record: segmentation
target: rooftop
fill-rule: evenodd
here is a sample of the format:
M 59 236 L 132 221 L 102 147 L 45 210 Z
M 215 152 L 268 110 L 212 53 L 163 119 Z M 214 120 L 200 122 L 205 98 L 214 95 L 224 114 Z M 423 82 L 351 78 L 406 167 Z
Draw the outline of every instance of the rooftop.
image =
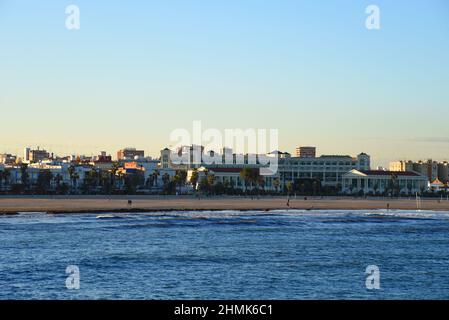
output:
M 392 175 L 399 176 L 421 176 L 418 173 L 410 171 L 393 171 L 375 170 L 360 170 L 363 174 L 371 176 L 394 176 Z

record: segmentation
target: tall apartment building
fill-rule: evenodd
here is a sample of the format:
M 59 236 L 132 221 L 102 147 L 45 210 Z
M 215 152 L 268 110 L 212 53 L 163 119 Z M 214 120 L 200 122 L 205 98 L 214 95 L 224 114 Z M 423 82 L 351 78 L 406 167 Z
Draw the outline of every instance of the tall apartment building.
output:
M 31 163 L 38 163 L 42 161 L 50 159 L 50 153 L 45 150 L 46 149 L 41 149 L 38 147 L 37 149 L 25 148 L 24 153 L 24 162 Z
M 117 158 L 119 161 L 122 160 L 133 160 L 137 157 L 144 157 L 144 151 L 142 150 L 138 150 L 135 148 L 126 148 L 119 150 L 117 153 Z
M 427 176 L 429 181 L 434 181 L 439 178 L 439 163 L 430 159 L 426 161 L 416 161 L 418 162 L 410 161 L 398 161 L 390 163 L 390 171 L 403 172 L 411 172 L 413 171 L 425 176 Z
M 446 184 L 449 182 L 449 163 L 446 161 L 438 163 L 438 179 L 442 182 Z
M 316 147 L 306 146 L 301 146 L 296 148 L 295 153 L 296 157 L 307 158 L 315 158 L 316 156 Z

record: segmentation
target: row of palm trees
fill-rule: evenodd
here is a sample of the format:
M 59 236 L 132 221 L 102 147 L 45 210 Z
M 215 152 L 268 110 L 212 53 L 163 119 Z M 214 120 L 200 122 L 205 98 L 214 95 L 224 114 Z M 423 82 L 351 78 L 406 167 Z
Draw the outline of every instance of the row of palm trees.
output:
M 84 178 L 81 185 L 79 185 L 80 176 L 74 165 L 68 167 L 68 172 L 70 183 L 66 184 L 61 174 L 54 175 L 48 170 L 40 170 L 38 176 L 37 180 L 31 187 L 28 171 L 28 166 L 24 164 L 20 167 L 21 175 L 21 182 L 20 187 L 21 191 L 33 190 L 43 193 L 53 192 L 62 193 L 76 193 L 80 191 L 87 194 L 92 193 L 111 193 L 118 192 L 135 193 L 138 188 L 145 188 L 151 190 L 162 188 L 163 192 L 167 194 L 176 193 L 182 193 L 183 188 L 190 184 L 196 189 L 204 192 L 213 193 L 222 193 L 234 190 L 234 185 L 229 182 L 217 182 L 215 175 L 207 170 L 204 172 L 205 176 L 200 179 L 199 171 L 194 168 L 189 179 L 186 170 L 177 170 L 174 176 L 171 177 L 168 173 L 164 173 L 161 178 L 162 182 L 162 187 L 158 183 L 161 173 L 157 169 L 144 180 L 143 173 L 138 171 L 132 174 L 125 174 L 120 168 L 119 164 L 115 163 L 111 169 L 107 170 L 98 170 L 93 168 L 84 174 Z M 265 185 L 265 181 L 256 168 L 245 168 L 240 171 L 240 176 L 244 183 L 245 191 L 264 189 Z M 4 169 L 0 174 L 0 190 L 7 186 L 11 173 L 10 169 Z M 274 179 L 273 185 L 278 192 L 280 184 L 279 179 Z

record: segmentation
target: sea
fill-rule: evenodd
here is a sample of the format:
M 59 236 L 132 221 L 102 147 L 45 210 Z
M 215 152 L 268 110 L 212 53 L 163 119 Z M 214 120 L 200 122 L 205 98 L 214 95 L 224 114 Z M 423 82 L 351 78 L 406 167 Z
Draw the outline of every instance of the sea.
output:
M 9 216 L 0 216 L 0 300 L 21 299 L 245 299 L 253 300 L 266 299 L 449 299 L 449 212 L 385 210 L 335 211 L 279 210 L 275 211 L 180 211 L 165 212 L 92 214 L 65 214 L 25 213 Z

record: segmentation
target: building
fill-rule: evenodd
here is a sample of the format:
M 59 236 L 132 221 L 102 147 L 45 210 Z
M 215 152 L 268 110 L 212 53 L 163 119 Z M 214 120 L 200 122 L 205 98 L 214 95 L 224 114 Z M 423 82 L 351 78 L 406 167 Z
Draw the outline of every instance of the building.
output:
M 136 157 L 144 157 L 144 151 L 142 150 L 138 150 L 135 148 L 126 148 L 119 150 L 117 153 L 117 158 L 119 161 L 128 160 L 135 160 Z
M 240 189 L 244 191 L 255 188 L 255 186 L 251 187 L 246 185 L 240 174 L 244 166 L 230 167 L 217 166 L 211 168 L 201 167 L 197 169 L 198 175 L 198 180 L 197 185 L 192 187 L 197 190 L 200 181 L 210 175 L 214 175 L 214 183 L 219 183 L 226 187 L 228 187 L 236 189 Z M 260 179 L 258 186 L 258 188 L 267 191 L 271 191 L 280 190 L 280 185 L 275 182 L 276 180 L 279 181 L 279 175 L 275 174 L 276 175 L 266 176 L 260 175 Z M 190 180 L 192 176 L 193 170 L 188 170 L 187 181 L 191 181 Z M 260 168 L 254 168 L 255 170 L 259 170 L 259 175 L 260 173 Z
M 429 181 L 434 181 L 440 177 L 439 172 L 440 166 L 438 162 L 430 159 L 426 161 L 419 161 L 415 162 L 413 161 L 398 161 L 390 163 L 390 171 L 400 172 L 413 172 L 411 171 L 417 172 L 423 175 L 427 176 Z M 441 169 L 444 170 L 444 166 L 441 166 Z
M 356 158 L 346 155 L 323 155 L 319 157 L 292 157 L 290 153 L 276 150 L 266 155 L 252 155 L 248 154 L 244 155 L 232 153 L 231 149 L 223 150 L 223 154 L 219 154 L 214 152 L 202 153 L 204 148 L 200 147 L 196 149 L 192 147 L 182 149 L 190 152 L 190 157 L 192 157 L 192 151 L 198 150 L 200 155 L 196 155 L 200 162 L 193 160 L 193 164 L 175 163 L 172 162 L 173 157 L 182 155 L 178 149 L 178 153 L 174 152 L 167 148 L 161 151 L 161 168 L 168 168 L 189 170 L 195 168 L 202 168 L 220 173 L 224 172 L 228 175 L 237 175 L 243 167 L 252 168 L 259 168 L 268 167 L 270 163 L 265 163 L 261 161 L 261 156 L 266 159 L 277 158 L 277 170 L 271 176 L 279 179 L 281 192 L 286 186 L 288 182 L 297 183 L 301 180 L 319 180 L 322 186 L 334 187 L 336 189 L 340 188 L 342 181 L 342 175 L 353 169 L 364 170 L 370 170 L 370 156 L 364 153 L 359 154 Z M 272 181 L 268 179 L 265 184 L 270 187 Z M 213 156 L 213 161 L 204 161 L 208 158 L 211 159 Z
M 161 155 L 160 162 L 161 168 L 165 169 L 170 168 L 174 165 L 172 164 L 171 159 L 171 150 L 167 148 L 161 150 Z
M 282 186 L 285 186 L 289 182 L 297 182 L 301 180 L 316 180 L 320 181 L 322 186 L 332 187 L 338 189 L 341 187 L 343 175 L 353 169 L 362 170 L 370 170 L 370 156 L 364 153 L 360 153 L 357 157 L 352 157 L 348 155 L 323 155 L 319 157 L 312 158 L 298 157 L 279 158 L 279 172 Z
M 389 171 L 367 170 L 355 170 L 355 169 L 343 175 L 342 192 L 348 194 L 384 194 L 388 193 L 392 194 L 405 194 L 412 195 L 417 193 L 421 193 L 428 190 L 429 186 L 427 176 L 416 172 L 408 171 Z
M 23 160 L 25 163 L 29 163 L 30 159 L 30 150 L 32 150 L 28 147 L 24 148 L 24 156 Z
M 114 163 L 112 161 L 112 156 L 107 154 L 106 152 L 102 151 L 99 156 L 94 157 L 90 163 L 90 164 L 98 169 L 104 170 L 108 170 L 112 168 Z
M 29 149 L 31 148 L 26 148 L 25 151 L 25 158 L 28 163 L 38 163 L 50 159 L 50 153 L 48 152 L 44 149 L 39 149 L 39 146 L 37 149 L 33 150 Z
M 9 154 L 0 154 L 0 164 L 12 165 L 12 164 L 16 163 L 17 159 L 17 157 L 13 155 Z
M 316 156 L 316 147 L 305 146 L 301 146 L 296 148 L 295 153 L 296 157 L 305 158 L 315 158 Z
M 389 171 L 396 171 L 394 172 L 401 171 L 413 171 L 413 162 L 411 161 L 402 161 L 402 160 L 400 161 L 390 162 L 389 167 Z
M 437 179 L 430 183 L 430 190 L 437 193 L 443 191 L 445 191 L 447 189 L 447 185 L 442 182 L 438 179 Z
M 438 163 L 438 179 L 442 182 L 446 184 L 449 183 L 449 163 L 446 161 Z

